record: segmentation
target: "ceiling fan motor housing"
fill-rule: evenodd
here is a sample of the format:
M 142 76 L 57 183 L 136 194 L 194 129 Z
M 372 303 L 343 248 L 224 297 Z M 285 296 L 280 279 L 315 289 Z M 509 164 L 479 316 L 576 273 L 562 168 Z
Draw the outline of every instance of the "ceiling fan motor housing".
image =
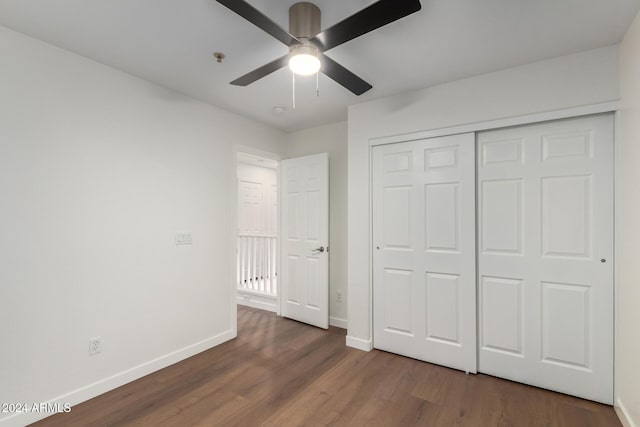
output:
M 290 47 L 290 55 L 306 54 L 318 57 L 319 52 L 316 46 L 308 41 L 321 32 L 321 11 L 315 4 L 307 2 L 297 2 L 289 8 L 289 32 L 301 41 L 303 45 L 294 45 Z
M 321 12 L 319 8 L 312 3 L 306 2 L 299 2 L 291 6 L 289 10 L 289 32 L 297 38 L 307 39 L 311 39 L 321 31 Z

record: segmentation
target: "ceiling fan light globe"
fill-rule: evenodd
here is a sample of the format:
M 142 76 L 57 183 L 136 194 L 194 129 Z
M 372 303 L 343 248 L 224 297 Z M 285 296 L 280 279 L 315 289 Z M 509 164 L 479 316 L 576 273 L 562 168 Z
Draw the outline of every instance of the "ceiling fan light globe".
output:
M 314 74 L 318 72 L 321 66 L 320 60 L 314 55 L 310 54 L 298 54 L 292 56 L 289 60 L 289 67 L 293 73 L 300 75 L 306 76 Z

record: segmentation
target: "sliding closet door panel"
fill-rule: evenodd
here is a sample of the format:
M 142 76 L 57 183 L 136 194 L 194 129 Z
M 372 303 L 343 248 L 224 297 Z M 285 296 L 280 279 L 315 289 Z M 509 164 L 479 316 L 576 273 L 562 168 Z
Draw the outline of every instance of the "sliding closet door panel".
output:
M 479 358 L 479 370 L 494 375 L 610 404 L 613 396 L 613 117 L 609 114 L 478 133 L 478 166 Z
M 381 349 L 471 372 L 476 372 L 475 231 L 475 151 L 473 133 L 375 147 L 373 151 L 374 297 L 374 347 Z

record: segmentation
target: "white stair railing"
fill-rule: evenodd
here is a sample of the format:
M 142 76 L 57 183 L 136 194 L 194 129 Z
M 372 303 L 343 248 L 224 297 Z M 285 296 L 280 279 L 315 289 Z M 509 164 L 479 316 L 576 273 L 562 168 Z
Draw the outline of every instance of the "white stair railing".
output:
M 238 240 L 237 281 L 239 290 L 250 291 L 265 295 L 273 296 L 277 296 L 277 285 L 276 252 L 277 240 L 276 236 L 243 235 L 239 235 Z

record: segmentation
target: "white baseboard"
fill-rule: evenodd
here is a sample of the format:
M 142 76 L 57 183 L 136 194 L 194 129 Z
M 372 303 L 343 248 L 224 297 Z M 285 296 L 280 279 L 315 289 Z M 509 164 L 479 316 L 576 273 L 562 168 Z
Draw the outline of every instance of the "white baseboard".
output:
M 342 318 L 330 317 L 329 320 L 329 325 L 332 326 L 344 329 L 347 329 L 347 320 Z
M 625 406 L 620 399 L 617 399 L 614 408 L 617 415 L 621 422 L 624 427 L 638 427 L 636 423 L 632 420 Z
M 372 340 L 366 340 L 347 335 L 346 340 L 346 346 L 358 349 L 364 351 L 371 351 L 373 348 L 372 344 Z
M 273 297 L 269 297 L 257 295 L 250 293 L 246 293 L 239 290 L 237 294 L 237 303 L 241 305 L 264 310 L 272 312 L 277 312 L 277 300 Z
M 57 404 L 61 407 L 65 402 L 73 406 L 86 401 L 107 392 L 152 373 L 214 347 L 236 337 L 230 330 L 204 340 L 134 367 L 50 400 L 46 403 Z M 0 427 L 21 427 L 45 418 L 54 414 L 41 412 L 22 412 L 0 419 Z

